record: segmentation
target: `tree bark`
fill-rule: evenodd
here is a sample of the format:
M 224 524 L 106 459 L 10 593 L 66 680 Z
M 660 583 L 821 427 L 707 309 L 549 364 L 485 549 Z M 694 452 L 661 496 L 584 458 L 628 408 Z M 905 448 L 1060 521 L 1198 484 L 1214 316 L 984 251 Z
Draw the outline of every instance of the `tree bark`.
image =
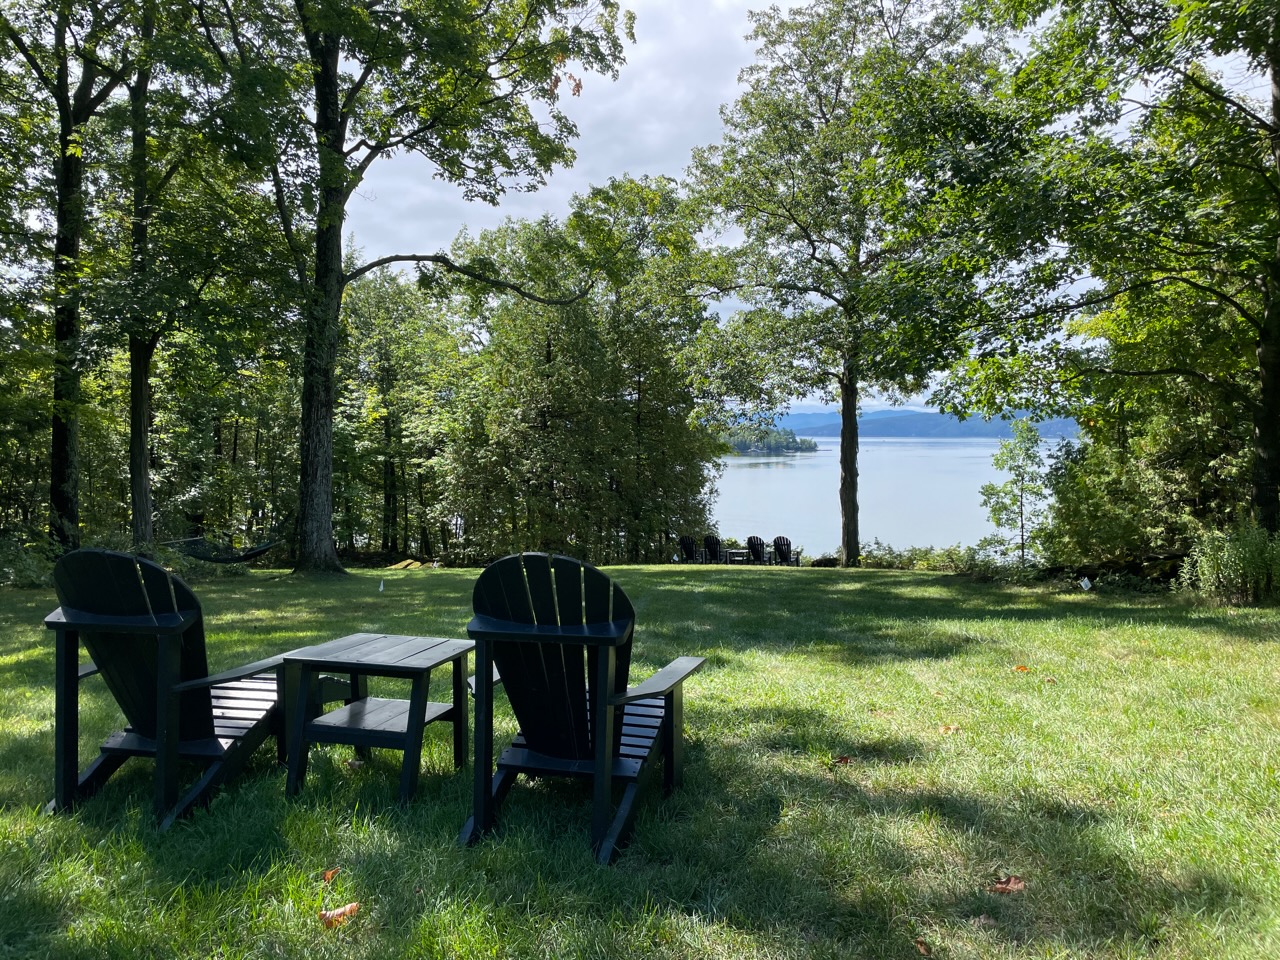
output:
M 336 363 L 340 332 L 339 315 L 343 283 L 342 230 L 346 198 L 345 167 L 342 154 L 344 132 L 339 83 L 340 45 L 335 35 L 308 30 L 307 38 L 315 74 L 316 131 L 320 180 L 313 283 L 306 312 L 306 331 L 304 345 L 300 451 L 299 526 L 299 551 L 295 570 L 302 572 L 344 572 L 333 541 L 333 419 L 336 396 Z
M 131 319 L 129 341 L 130 373 L 130 421 L 129 462 L 132 541 L 136 549 L 153 542 L 153 510 L 150 467 L 151 391 L 150 381 L 151 366 L 159 335 L 144 335 L 145 316 L 136 315 Z M 152 211 L 149 177 L 149 126 L 148 103 L 152 71 L 148 61 L 143 60 L 130 89 L 132 208 L 130 273 L 135 291 L 142 290 L 150 270 L 149 229 Z M 153 38 L 155 26 L 154 4 L 144 5 L 140 36 L 145 45 Z
M 841 537 L 842 565 L 848 567 L 860 567 L 860 551 L 858 505 L 858 404 L 859 382 L 856 356 L 848 356 L 845 361 L 839 381 L 841 401 L 840 483 L 839 496 L 841 511 Z
M 397 534 L 398 517 L 396 464 L 393 454 L 393 427 L 391 415 L 388 411 L 383 417 L 383 506 L 381 547 L 384 552 L 394 552 L 398 551 Z
M 1270 533 L 1280 532 L 1280 241 L 1277 241 L 1271 261 L 1266 265 L 1263 280 L 1263 320 L 1257 348 L 1260 388 L 1260 396 L 1254 423 L 1253 505 L 1259 524 Z M 1271 131 L 1270 142 L 1274 173 L 1280 179 L 1280 16 L 1273 20 L 1268 53 L 1271 82 Z
M 1268 267 L 1269 280 L 1263 316 L 1263 327 L 1258 341 L 1257 352 L 1260 386 L 1260 394 L 1254 421 L 1253 504 L 1258 523 L 1270 533 L 1280 532 L 1280 244 L 1275 259 Z
M 158 336 L 144 337 L 131 335 L 129 339 L 130 379 L 130 428 L 129 461 L 133 545 L 140 548 L 154 540 L 152 491 L 150 477 L 150 452 L 151 398 L 150 373 Z
M 78 269 L 84 218 L 84 168 L 77 139 L 79 128 L 71 114 L 70 102 L 60 106 L 59 154 L 56 164 L 55 236 L 52 278 L 54 290 L 54 330 L 53 403 L 51 428 L 49 533 L 54 546 L 61 551 L 74 550 L 80 546 L 79 512 L 79 408 L 81 401 L 80 361 L 80 299 Z
M 124 75 L 127 63 L 104 78 L 101 63 L 69 49 L 68 40 L 75 42 L 70 22 L 71 4 L 59 5 L 53 26 L 53 69 L 46 72 L 27 49 L 21 53 L 51 97 L 58 113 L 58 151 L 54 163 L 55 196 L 54 205 L 55 231 L 52 270 L 54 328 L 50 465 L 49 532 L 51 543 L 60 551 L 74 550 L 80 545 L 79 408 L 81 401 L 81 374 L 80 257 L 85 218 L 83 129 Z M 79 77 L 72 83 L 72 57 L 79 58 Z

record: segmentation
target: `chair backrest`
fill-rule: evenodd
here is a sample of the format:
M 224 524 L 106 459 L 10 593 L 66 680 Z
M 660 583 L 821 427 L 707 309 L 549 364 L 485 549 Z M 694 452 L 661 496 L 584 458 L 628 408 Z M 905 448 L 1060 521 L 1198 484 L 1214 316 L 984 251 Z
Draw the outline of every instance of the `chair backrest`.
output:
M 791 542 L 786 536 L 779 536 L 774 538 L 773 542 L 776 559 L 781 563 L 790 563 L 791 559 Z
M 80 638 L 133 730 L 144 737 L 155 737 L 158 707 L 157 694 L 157 637 L 145 632 L 146 621 L 158 615 L 195 611 L 197 618 L 181 637 L 179 683 L 208 676 L 204 630 L 200 605 L 187 585 L 150 560 L 122 553 L 83 548 L 65 555 L 54 565 L 53 578 L 58 598 L 69 621 L 89 622 L 94 616 L 139 618 L 140 632 L 98 632 L 80 626 Z M 209 738 L 214 735 L 211 698 L 207 688 L 182 693 L 179 710 L 179 737 L 184 740 Z
M 492 655 L 507 696 L 529 747 L 541 753 L 566 759 L 589 760 L 594 758 L 588 714 L 589 688 L 600 654 L 599 646 L 548 638 L 547 642 L 492 641 Z M 622 589 L 594 566 L 568 557 L 534 553 L 505 556 L 482 571 L 473 589 L 473 610 L 478 615 L 529 625 L 572 626 L 618 622 L 634 624 L 634 608 Z M 617 645 L 613 694 L 626 691 L 631 654 L 631 632 L 625 631 L 625 640 Z
M 708 562 L 718 562 L 721 557 L 722 547 L 720 539 L 716 536 L 707 534 L 704 538 L 704 545 L 707 556 L 706 558 Z
M 749 536 L 747 540 L 747 546 L 751 559 L 760 562 L 764 562 L 765 556 L 765 544 L 762 538 L 755 536 Z
M 692 536 L 683 535 L 678 538 L 679 547 L 682 559 L 686 562 L 696 562 L 698 549 L 696 541 Z

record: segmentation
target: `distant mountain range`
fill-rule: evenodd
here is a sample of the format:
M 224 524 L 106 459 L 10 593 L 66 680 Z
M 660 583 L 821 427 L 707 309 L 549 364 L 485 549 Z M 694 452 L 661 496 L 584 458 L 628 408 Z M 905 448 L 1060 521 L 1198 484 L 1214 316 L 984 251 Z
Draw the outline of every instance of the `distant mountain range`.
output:
M 977 418 L 962 421 L 952 416 L 933 411 L 889 408 L 866 413 L 859 418 L 859 436 L 866 438 L 975 438 L 1004 439 L 1012 437 L 1011 421 L 995 419 L 987 421 Z M 778 418 L 777 427 L 791 430 L 798 436 L 821 437 L 839 437 L 841 421 L 839 412 L 786 414 Z M 1035 424 L 1043 438 L 1075 437 L 1079 429 L 1074 421 L 1066 418 L 1055 418 Z

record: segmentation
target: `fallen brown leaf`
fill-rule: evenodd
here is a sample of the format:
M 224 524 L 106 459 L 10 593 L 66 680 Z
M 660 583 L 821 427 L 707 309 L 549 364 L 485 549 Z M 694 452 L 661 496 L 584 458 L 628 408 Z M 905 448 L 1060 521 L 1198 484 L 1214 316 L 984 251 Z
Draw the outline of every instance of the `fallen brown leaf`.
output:
M 1022 665 L 1018 665 L 1013 668 L 1017 672 L 1029 672 L 1029 667 Z
M 841 755 L 832 761 L 832 765 L 847 765 L 852 761 L 849 755 Z
M 340 871 L 341 867 L 334 867 L 323 872 L 323 882 L 326 884 L 330 883 L 333 879 Z
M 327 911 L 320 911 L 318 915 L 325 928 L 331 928 L 343 923 L 360 909 L 359 902 L 353 902 L 335 909 Z
M 1001 894 L 1010 894 L 1023 892 L 1025 889 L 1025 881 L 1019 875 L 1011 875 L 998 881 L 989 888 L 990 892 Z
M 928 943 L 921 937 L 917 937 L 913 942 L 919 954 L 925 957 L 932 957 L 932 950 Z
M 1049 677 L 1045 677 L 1044 682 L 1051 684 L 1056 684 L 1057 682 L 1056 678 L 1052 676 L 1047 676 Z
M 939 728 L 939 732 L 943 734 L 955 734 L 961 732 L 962 728 L 958 725 L 943 725 Z

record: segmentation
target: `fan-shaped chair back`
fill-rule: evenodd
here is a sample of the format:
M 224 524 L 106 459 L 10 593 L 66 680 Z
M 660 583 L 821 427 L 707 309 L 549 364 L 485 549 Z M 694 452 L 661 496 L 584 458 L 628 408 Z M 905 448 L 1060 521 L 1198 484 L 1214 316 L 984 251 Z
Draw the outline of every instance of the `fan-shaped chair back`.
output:
M 614 694 L 626 691 L 631 655 L 631 630 L 635 617 L 633 606 L 620 587 L 590 564 L 566 557 L 535 553 L 508 556 L 487 567 L 477 579 L 472 596 L 475 614 L 509 622 L 547 627 L 575 627 L 589 624 L 626 623 L 623 641 L 617 644 Z M 492 647 L 494 663 L 528 746 L 538 752 L 565 759 L 591 760 L 594 756 L 588 712 L 588 687 L 596 672 L 599 645 L 550 637 L 544 642 L 494 641 Z

